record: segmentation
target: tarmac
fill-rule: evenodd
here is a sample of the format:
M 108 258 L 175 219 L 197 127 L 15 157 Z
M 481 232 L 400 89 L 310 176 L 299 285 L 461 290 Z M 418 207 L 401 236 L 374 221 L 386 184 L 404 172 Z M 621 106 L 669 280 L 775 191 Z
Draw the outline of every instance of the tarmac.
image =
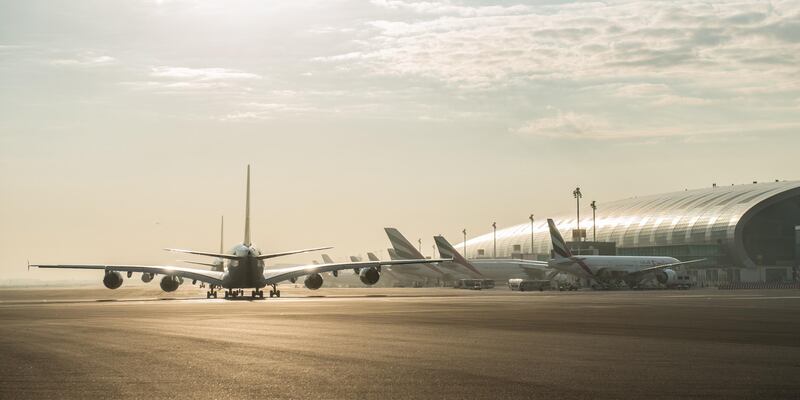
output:
M 162 293 L 153 285 L 107 290 L 100 283 L 94 288 L 32 289 L 0 289 L 0 398 L 191 398 L 366 399 L 637 398 L 800 399 L 800 290 L 722 291 L 716 289 L 632 291 L 514 292 L 502 287 L 490 290 L 364 288 L 308 290 L 301 287 L 282 286 L 283 298 L 259 300 L 206 300 L 204 291 L 186 285 L 173 293 Z

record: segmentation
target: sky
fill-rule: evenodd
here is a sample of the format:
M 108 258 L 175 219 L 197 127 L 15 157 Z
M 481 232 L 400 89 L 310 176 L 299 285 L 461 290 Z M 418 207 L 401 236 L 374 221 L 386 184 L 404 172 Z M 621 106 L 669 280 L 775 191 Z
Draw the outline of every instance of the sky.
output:
M 30 279 L 94 279 L 97 271 L 26 271 L 26 263 L 175 263 L 182 257 L 161 250 L 166 247 L 217 251 L 220 215 L 226 216 L 226 247 L 242 241 L 245 167 L 252 164 L 253 241 L 266 252 L 330 245 L 334 259 L 374 251 L 386 258 L 384 226 L 396 226 L 430 256 L 435 233 L 459 242 L 464 228 L 470 237 L 498 228 L 574 211 L 573 188 L 582 187 L 585 213 L 594 199 L 601 214 L 603 201 L 707 186 L 796 179 L 800 141 L 800 1 L 550 1 L 528 2 L 371 0 L 277 1 L 0 1 L 0 282 Z M 310 262 L 315 254 L 281 258 L 286 263 Z

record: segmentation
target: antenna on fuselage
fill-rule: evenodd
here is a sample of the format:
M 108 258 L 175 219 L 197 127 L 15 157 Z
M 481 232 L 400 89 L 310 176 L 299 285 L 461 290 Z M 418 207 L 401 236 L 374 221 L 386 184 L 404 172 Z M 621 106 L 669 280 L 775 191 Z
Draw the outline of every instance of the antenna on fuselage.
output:
M 250 166 L 248 163 L 247 168 L 246 193 L 245 223 L 245 228 L 244 239 L 243 244 L 248 247 L 251 246 L 250 233 Z

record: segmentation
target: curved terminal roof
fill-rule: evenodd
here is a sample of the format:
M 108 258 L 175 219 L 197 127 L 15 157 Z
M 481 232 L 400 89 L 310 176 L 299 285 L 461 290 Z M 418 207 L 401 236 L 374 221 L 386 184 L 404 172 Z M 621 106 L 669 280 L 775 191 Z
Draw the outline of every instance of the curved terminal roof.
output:
M 686 245 L 707 245 L 722 246 L 732 263 L 738 266 L 755 267 L 755 259 L 763 256 L 747 253 L 762 252 L 758 247 L 759 238 L 747 239 L 746 228 L 749 222 L 763 212 L 765 216 L 760 218 L 759 229 L 770 226 L 769 218 L 775 219 L 781 230 L 794 229 L 794 225 L 800 225 L 800 181 L 740 185 L 692 190 L 639 197 L 605 203 L 598 207 L 596 224 L 597 242 L 615 242 L 618 248 L 664 247 Z M 509 257 L 514 253 L 531 253 L 531 225 L 529 222 L 497 230 L 497 257 Z M 533 223 L 533 253 L 548 255 L 551 247 L 546 218 Z M 484 249 L 484 256 L 493 257 L 493 233 L 489 233 L 467 240 L 467 257 L 478 257 L 478 249 Z M 572 238 L 571 230 L 576 228 L 576 217 L 572 216 L 553 217 L 564 238 Z M 587 230 L 587 239 L 592 239 L 592 216 L 589 212 L 587 218 L 581 218 L 580 227 Z M 462 243 L 455 248 L 461 248 Z

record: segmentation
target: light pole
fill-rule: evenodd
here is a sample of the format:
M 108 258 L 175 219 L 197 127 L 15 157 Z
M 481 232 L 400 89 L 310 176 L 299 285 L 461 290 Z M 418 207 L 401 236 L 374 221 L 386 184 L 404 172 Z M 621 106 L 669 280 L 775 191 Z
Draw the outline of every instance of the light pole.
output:
M 531 248 L 530 253 L 533 254 L 534 252 L 534 214 L 530 214 L 529 218 L 531 223 Z
M 496 241 L 496 222 L 493 222 L 492 226 L 493 228 L 493 239 L 494 243 L 493 258 L 496 258 L 496 248 L 497 250 Z
M 418 246 L 420 254 L 421 254 L 422 248 L 422 241 L 420 237 L 418 240 Z
M 432 245 L 432 252 L 431 259 L 432 259 L 436 258 L 435 253 L 436 255 L 436 245 L 434 245 L 436 244 Z
M 577 220 L 576 219 L 578 238 L 577 237 L 578 245 L 578 249 L 577 253 L 581 255 L 581 247 L 582 237 L 580 229 L 580 199 L 582 198 L 582 194 L 580 188 L 581 187 L 575 187 L 577 188 L 573 191 L 573 195 L 576 200 Z
M 467 232 L 465 228 L 462 230 L 463 238 L 464 238 L 463 243 L 463 255 L 466 259 L 467 257 L 466 250 L 467 244 L 466 246 L 467 236 Z
M 580 230 L 580 199 L 582 198 L 582 194 L 579 186 L 573 191 L 573 195 L 576 200 L 577 218 L 577 219 L 578 241 L 582 240 L 581 239 Z
M 596 242 L 596 211 L 597 207 L 596 205 L 596 201 L 593 200 L 590 204 L 591 207 L 593 212 L 593 242 Z

